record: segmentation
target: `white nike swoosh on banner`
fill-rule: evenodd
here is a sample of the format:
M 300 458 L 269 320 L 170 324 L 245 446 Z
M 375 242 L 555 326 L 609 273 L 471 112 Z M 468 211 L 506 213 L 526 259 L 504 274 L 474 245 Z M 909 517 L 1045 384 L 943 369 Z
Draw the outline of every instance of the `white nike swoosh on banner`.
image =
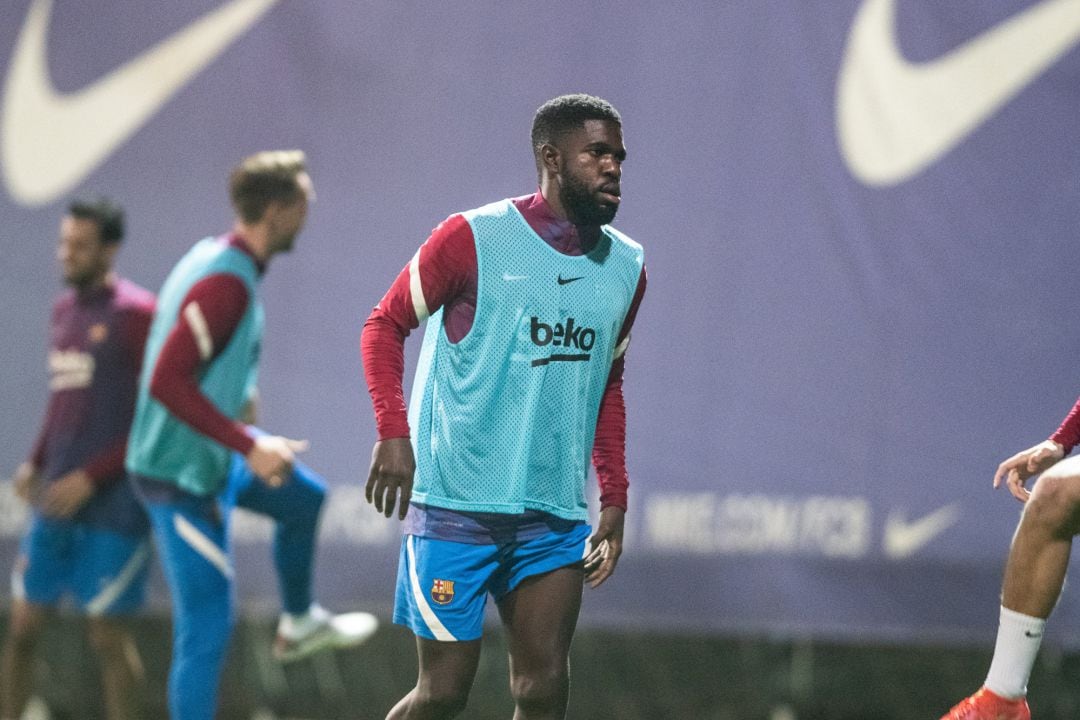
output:
M 934 61 L 916 64 L 905 60 L 897 47 L 894 0 L 865 0 L 854 19 L 837 82 L 837 132 L 842 155 L 854 177 L 871 186 L 893 185 L 913 177 L 952 149 L 1047 69 L 1080 40 L 1080 0 L 1044 0 Z
M 234 0 L 211 12 L 78 92 L 62 95 L 55 90 L 48 71 L 47 40 L 52 0 L 34 0 L 15 45 L 4 89 L 2 113 L 0 117 L 0 159 L 5 183 L 13 199 L 27 206 L 43 205 L 70 191 L 161 109 L 173 96 L 257 22 L 279 0 Z
M 915 521 L 907 522 L 901 513 L 894 511 L 889 514 L 884 530 L 883 547 L 885 554 L 892 559 L 904 559 L 913 555 L 935 537 L 956 523 L 959 517 L 959 506 L 955 503 L 943 507 Z

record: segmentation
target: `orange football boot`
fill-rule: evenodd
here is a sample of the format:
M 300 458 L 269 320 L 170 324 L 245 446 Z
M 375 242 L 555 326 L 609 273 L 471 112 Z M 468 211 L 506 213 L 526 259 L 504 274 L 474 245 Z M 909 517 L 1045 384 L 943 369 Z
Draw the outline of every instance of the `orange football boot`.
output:
M 970 697 L 965 699 L 951 709 L 941 720 L 1030 720 L 1031 716 L 1025 697 L 1012 700 L 1001 697 L 984 687 Z

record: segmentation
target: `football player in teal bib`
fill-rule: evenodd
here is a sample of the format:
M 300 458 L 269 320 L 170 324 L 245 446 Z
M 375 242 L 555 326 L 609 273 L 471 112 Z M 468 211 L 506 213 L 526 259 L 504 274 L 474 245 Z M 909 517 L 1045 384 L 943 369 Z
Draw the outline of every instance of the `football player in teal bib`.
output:
M 168 690 L 171 720 L 211 720 L 215 713 L 219 675 L 234 620 L 233 564 L 228 542 L 227 515 L 239 505 L 277 520 L 274 555 L 285 606 L 273 654 L 282 660 L 295 659 L 320 648 L 360 643 L 375 629 L 375 618 L 363 612 L 334 617 L 311 600 L 310 583 L 316 525 L 324 491 L 322 480 L 293 457 L 305 444 L 266 434 L 244 422 L 254 396 L 264 313 L 256 290 L 271 257 L 290 250 L 303 225 L 313 189 L 302 151 L 256 153 L 240 163 L 230 176 L 230 194 L 237 217 L 232 233 L 198 242 L 176 265 L 162 288 L 148 338 L 125 463 L 149 517 L 173 601 L 173 651 Z
M 611 576 L 621 552 L 627 486 L 622 378 L 630 328 L 646 286 L 642 247 L 610 226 L 621 200 L 621 168 L 626 156 L 619 113 L 604 99 L 581 94 L 557 97 L 538 108 L 531 131 L 540 191 L 451 216 L 432 233 L 365 323 L 361 351 L 379 428 L 365 495 L 388 518 L 396 508 L 404 523 L 394 620 L 411 628 L 417 638 L 420 674 L 416 687 L 389 712 L 391 719 L 453 718 L 464 709 L 477 666 L 486 596 L 493 596 L 508 635 L 512 691 L 518 720 L 564 718 L 569 690 L 568 655 L 586 581 L 595 587 Z M 407 413 L 402 388 L 404 338 L 428 320 Z M 601 521 L 590 537 L 585 486 L 591 457 L 600 483 Z

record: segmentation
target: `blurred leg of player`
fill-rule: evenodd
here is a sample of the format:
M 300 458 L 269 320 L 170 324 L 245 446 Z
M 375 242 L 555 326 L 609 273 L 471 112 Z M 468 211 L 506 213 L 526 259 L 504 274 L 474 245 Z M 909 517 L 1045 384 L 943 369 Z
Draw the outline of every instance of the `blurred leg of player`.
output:
M 303 463 L 296 462 L 290 480 L 279 487 L 271 487 L 258 480 L 240 455 L 233 455 L 224 500 L 229 507 L 240 507 L 272 518 L 275 523 L 273 554 L 283 608 L 273 649 L 274 656 L 281 661 L 297 660 L 324 649 L 355 646 L 369 638 L 377 628 L 377 618 L 367 613 L 349 613 L 334 616 L 312 599 L 312 581 L 319 519 L 326 492 L 325 480 Z
M 136 646 L 123 617 L 141 608 L 144 598 L 150 548 L 147 540 L 68 521 L 49 520 L 37 517 L 25 538 L 12 580 L 14 598 L 11 624 L 0 662 L 0 718 L 19 718 L 32 692 L 34 651 L 44 623 L 65 592 L 70 590 L 87 616 L 89 637 L 101 664 L 106 715 L 109 720 L 124 720 L 140 716 L 143 678 L 142 667 Z
M 168 686 L 169 710 L 171 720 L 212 720 L 216 709 L 220 674 L 234 622 L 233 565 L 227 546 L 227 525 L 214 497 L 204 498 L 188 495 L 165 502 L 147 501 L 145 505 L 150 517 L 157 547 L 170 591 L 173 611 L 173 643 Z
M 106 617 L 91 617 L 88 622 L 90 640 L 101 662 L 104 699 L 107 717 L 113 720 L 120 718 L 133 718 L 141 716 L 140 709 L 144 704 L 145 676 L 140 656 L 130 631 L 122 621 Z
M 30 603 L 23 598 L 15 597 L 11 606 L 10 621 L 0 660 L 0 720 L 17 720 L 21 715 L 32 693 L 33 683 L 34 654 L 40 633 L 48 614 L 48 608 Z

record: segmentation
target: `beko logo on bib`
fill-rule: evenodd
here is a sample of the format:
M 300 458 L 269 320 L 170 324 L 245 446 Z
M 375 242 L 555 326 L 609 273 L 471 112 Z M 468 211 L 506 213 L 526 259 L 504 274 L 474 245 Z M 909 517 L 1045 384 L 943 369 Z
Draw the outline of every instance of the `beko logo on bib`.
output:
M 0 159 L 5 183 L 13 199 L 29 207 L 49 203 L 75 187 L 156 114 L 170 99 L 254 25 L 279 0 L 233 0 L 207 14 L 81 90 L 66 95 L 55 91 L 48 70 L 47 40 L 52 0 L 33 0 L 15 45 L 3 91 L 2 113 L 0 117 Z
M 573 317 L 551 325 L 540 321 L 538 317 L 532 315 L 530 323 L 530 337 L 533 344 L 539 347 L 551 346 L 559 348 L 585 351 L 579 354 L 556 353 L 548 357 L 531 361 L 533 367 L 544 365 L 554 362 L 587 361 L 592 357 L 589 353 L 595 343 L 596 333 L 594 329 L 578 325 Z
M 1043 0 L 930 63 L 911 63 L 904 58 L 898 48 L 895 24 L 895 0 L 864 0 L 853 21 L 837 82 L 836 107 L 837 136 L 843 157 L 852 174 L 867 185 L 882 186 L 897 184 L 921 172 L 961 142 L 1080 41 L 1080 0 Z

